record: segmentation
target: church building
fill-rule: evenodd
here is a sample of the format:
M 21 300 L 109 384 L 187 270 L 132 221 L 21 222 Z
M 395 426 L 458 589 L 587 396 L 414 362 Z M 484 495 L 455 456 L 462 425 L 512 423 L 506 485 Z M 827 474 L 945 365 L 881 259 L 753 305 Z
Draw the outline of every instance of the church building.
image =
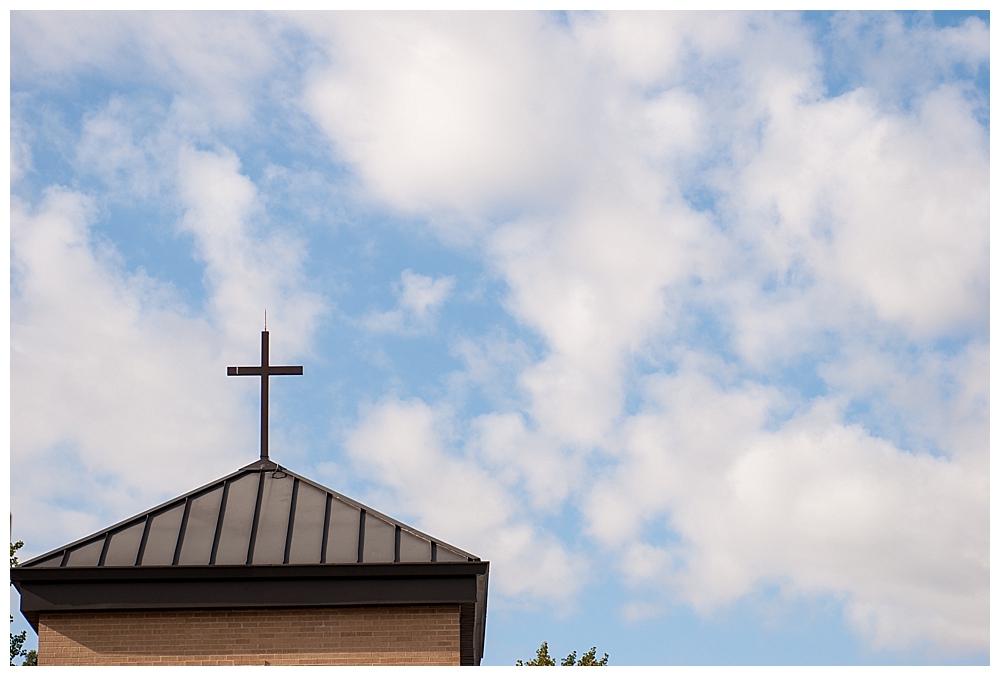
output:
M 261 376 L 261 458 L 233 473 L 91 535 L 27 561 L 11 570 L 11 579 L 21 596 L 21 611 L 39 635 L 38 665 L 478 665 L 483 655 L 489 562 L 423 533 L 272 462 L 267 453 L 268 376 L 302 374 L 301 367 L 270 366 L 268 359 L 268 333 L 262 332 L 262 359 L 260 367 L 230 367 L 229 374 Z

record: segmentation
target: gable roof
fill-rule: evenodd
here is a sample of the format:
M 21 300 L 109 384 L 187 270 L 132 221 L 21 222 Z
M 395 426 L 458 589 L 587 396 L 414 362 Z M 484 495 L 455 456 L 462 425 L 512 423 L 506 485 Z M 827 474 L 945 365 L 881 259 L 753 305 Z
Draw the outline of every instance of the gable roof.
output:
M 319 564 L 477 562 L 480 558 L 432 537 L 267 460 L 258 460 L 227 476 L 79 540 L 19 564 L 23 568 L 127 567 L 273 565 Z

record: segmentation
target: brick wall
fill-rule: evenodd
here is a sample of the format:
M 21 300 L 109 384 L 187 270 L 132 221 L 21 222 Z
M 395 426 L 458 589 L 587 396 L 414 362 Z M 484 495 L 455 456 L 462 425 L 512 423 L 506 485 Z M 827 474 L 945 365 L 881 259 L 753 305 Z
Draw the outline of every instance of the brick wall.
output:
M 238 610 L 185 610 L 181 611 L 45 613 L 39 614 L 39 665 L 459 665 L 459 606 L 450 606 L 414 606 Z

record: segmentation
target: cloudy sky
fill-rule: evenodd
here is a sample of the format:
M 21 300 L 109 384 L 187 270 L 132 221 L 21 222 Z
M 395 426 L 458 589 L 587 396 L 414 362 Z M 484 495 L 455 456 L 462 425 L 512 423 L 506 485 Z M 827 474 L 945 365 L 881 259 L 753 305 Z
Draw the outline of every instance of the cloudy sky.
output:
M 616 664 L 723 663 L 986 663 L 989 659 L 989 15 L 924 13 L 92 14 L 15 12 L 11 16 L 10 412 L 13 534 L 28 556 L 59 546 L 237 469 L 258 457 L 257 381 L 225 377 L 225 366 L 256 363 L 266 307 L 273 363 L 304 364 L 305 376 L 272 381 L 272 459 L 492 562 L 485 664 L 513 664 L 546 640 L 559 656 L 595 645 Z

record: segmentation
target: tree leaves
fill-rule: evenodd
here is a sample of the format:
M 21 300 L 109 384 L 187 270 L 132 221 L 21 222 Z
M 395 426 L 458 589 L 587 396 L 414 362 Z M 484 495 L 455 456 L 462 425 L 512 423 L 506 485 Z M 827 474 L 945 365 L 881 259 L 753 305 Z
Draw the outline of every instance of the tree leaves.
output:
M 23 647 L 27 637 L 26 629 L 18 634 L 10 633 L 10 666 L 16 666 L 14 661 L 16 657 L 21 657 L 25 658 L 20 666 L 37 666 L 37 650 L 26 651 Z M 24 545 L 23 540 L 16 543 L 10 542 L 10 567 L 15 567 L 19 561 L 15 553 Z M 11 614 L 9 622 L 13 623 L 13 617 Z
M 577 660 L 577 653 L 575 650 L 561 660 L 560 666 L 607 666 L 609 657 L 606 652 L 601 659 L 597 659 L 596 654 L 596 646 L 594 646 L 581 657 Z M 516 661 L 516 666 L 556 666 L 556 663 L 549 653 L 547 642 L 543 642 L 537 651 L 535 659 L 531 660 L 526 663 L 521 660 Z

